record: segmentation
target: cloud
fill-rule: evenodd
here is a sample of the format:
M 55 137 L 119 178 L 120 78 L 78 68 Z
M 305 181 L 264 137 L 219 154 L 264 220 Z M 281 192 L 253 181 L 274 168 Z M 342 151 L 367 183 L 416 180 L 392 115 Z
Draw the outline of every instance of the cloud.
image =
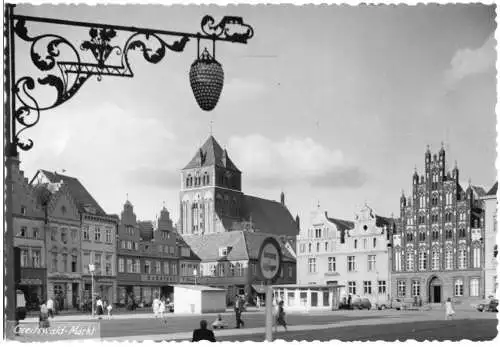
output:
M 253 98 L 260 95 L 265 92 L 266 88 L 263 84 L 253 81 L 234 78 L 224 85 L 222 94 L 221 99 L 230 101 L 234 103 L 243 100 Z
M 364 183 L 365 177 L 358 168 L 351 166 L 347 164 L 341 151 L 328 149 L 310 138 L 300 138 L 288 137 L 281 141 L 273 141 L 261 135 L 254 134 L 242 137 L 233 137 L 229 139 L 229 153 L 235 163 L 244 174 L 244 180 L 254 185 L 267 188 L 292 184 L 309 184 L 317 186 L 358 186 Z
M 140 167 L 135 169 L 127 171 L 125 174 L 125 179 L 130 182 L 137 185 L 137 184 L 145 186 L 159 187 L 172 188 L 179 188 L 181 183 L 180 180 L 180 174 L 179 170 L 165 169 L 161 168 L 147 167 Z
M 460 49 L 456 52 L 451 61 L 451 67 L 445 72 L 445 82 L 448 87 L 452 88 L 463 79 L 470 75 L 479 74 L 487 71 L 495 66 L 496 57 L 495 42 L 494 36 L 492 35 L 486 40 L 482 46 L 474 50 L 468 48 Z

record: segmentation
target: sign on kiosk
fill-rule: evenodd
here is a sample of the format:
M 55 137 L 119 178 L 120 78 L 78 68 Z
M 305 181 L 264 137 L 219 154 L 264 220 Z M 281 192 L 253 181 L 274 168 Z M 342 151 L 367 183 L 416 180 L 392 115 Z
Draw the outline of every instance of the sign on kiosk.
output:
M 281 268 L 281 249 L 279 244 L 274 238 L 270 237 L 265 239 L 261 247 L 259 254 L 259 264 L 260 276 L 263 280 L 271 282 L 278 278 L 280 274 Z

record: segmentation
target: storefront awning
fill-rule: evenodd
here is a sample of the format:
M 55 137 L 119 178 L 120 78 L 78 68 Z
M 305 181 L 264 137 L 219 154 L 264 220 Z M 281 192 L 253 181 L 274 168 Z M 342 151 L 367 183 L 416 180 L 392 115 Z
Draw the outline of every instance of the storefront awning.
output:
M 265 294 L 265 286 L 261 285 L 252 285 L 252 288 L 259 294 Z

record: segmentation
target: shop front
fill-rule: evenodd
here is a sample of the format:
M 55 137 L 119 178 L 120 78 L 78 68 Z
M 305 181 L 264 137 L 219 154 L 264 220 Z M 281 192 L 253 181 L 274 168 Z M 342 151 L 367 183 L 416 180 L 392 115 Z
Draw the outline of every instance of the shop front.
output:
M 52 297 L 57 311 L 62 311 L 75 308 L 78 308 L 78 304 L 81 285 L 81 279 L 79 275 L 53 275 L 48 278 L 47 289 L 47 299 Z
M 46 269 L 34 268 L 21 268 L 21 279 L 18 287 L 23 293 L 25 297 L 27 310 L 38 310 L 40 305 L 45 298 L 46 278 Z
M 123 307 L 125 306 L 132 310 L 135 306 L 140 307 L 147 307 L 151 306 L 154 299 L 163 297 L 173 302 L 174 285 L 177 284 L 178 276 L 154 275 L 147 274 L 143 275 L 137 275 L 135 279 L 128 274 L 127 278 L 123 278 L 123 276 L 118 276 L 117 287 L 117 301 L 118 305 Z
M 285 308 L 294 311 L 307 311 L 316 310 L 323 311 L 336 310 L 339 308 L 340 298 L 340 291 L 343 285 L 297 285 L 291 284 L 289 285 L 279 285 L 273 286 L 273 296 L 277 302 L 283 301 Z
M 113 277 L 101 276 L 94 276 L 94 297 L 99 297 L 107 302 L 111 303 L 115 303 L 115 280 Z M 81 297 L 82 304 L 87 306 L 91 305 L 92 281 L 92 277 L 86 274 L 83 278 L 83 289 Z

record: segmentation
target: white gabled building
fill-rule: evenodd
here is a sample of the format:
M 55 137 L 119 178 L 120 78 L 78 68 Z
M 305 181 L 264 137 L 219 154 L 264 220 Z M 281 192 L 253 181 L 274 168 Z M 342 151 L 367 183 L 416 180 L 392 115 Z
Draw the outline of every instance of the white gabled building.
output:
M 395 226 L 394 219 L 377 216 L 369 206 L 365 205 L 356 216 L 355 221 L 348 221 L 328 217 L 327 213 L 319 209 L 313 213 L 311 225 L 303 230 L 297 239 L 298 248 L 297 261 L 297 278 L 298 284 L 314 284 L 319 285 L 334 284 L 343 285 L 340 295 L 341 299 L 347 298 L 349 294 L 369 298 L 372 304 L 385 305 L 389 299 L 389 292 L 390 274 L 388 244 L 388 235 Z

